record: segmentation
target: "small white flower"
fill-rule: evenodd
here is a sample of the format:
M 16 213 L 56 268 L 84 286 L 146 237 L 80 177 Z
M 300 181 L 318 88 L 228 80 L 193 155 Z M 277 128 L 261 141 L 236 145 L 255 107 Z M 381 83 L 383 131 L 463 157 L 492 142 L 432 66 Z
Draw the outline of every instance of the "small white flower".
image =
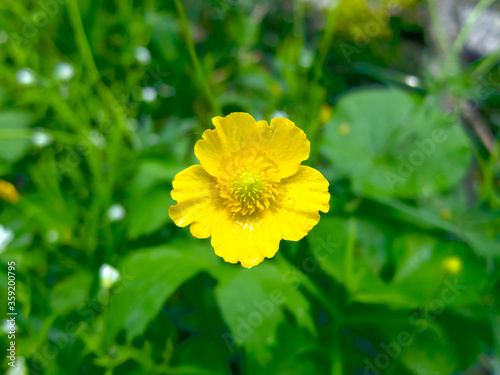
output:
M 32 86 L 35 82 L 35 74 L 33 70 L 26 68 L 22 69 L 21 69 L 16 72 L 16 78 L 19 84 L 26 86 Z
M 12 229 L 4 227 L 5 226 L 0 225 L 0 254 L 4 252 L 6 247 L 14 238 L 14 233 Z
M 134 56 L 138 62 L 142 64 L 142 65 L 146 65 L 150 63 L 151 59 L 151 55 L 150 51 L 146 48 L 141 46 L 136 46 L 134 49 Z
M 125 210 L 123 206 L 119 204 L 115 204 L 110 207 L 107 212 L 108 217 L 110 221 L 121 221 L 125 216 Z
M 155 101 L 157 97 L 157 91 L 152 87 L 146 87 L 142 89 L 142 100 L 149 103 Z
M 108 264 L 104 264 L 100 267 L 99 272 L 99 276 L 101 284 L 103 288 L 108 289 L 112 286 L 119 280 L 120 276 L 120 274 L 118 270 Z
M 47 133 L 43 131 L 35 131 L 32 136 L 32 142 L 35 146 L 39 147 L 43 147 L 47 146 L 51 144 L 53 139 L 52 135 Z
M 72 78 L 73 78 L 75 74 L 75 70 L 73 66 L 70 64 L 66 62 L 61 62 L 56 65 L 56 66 L 54 70 L 54 78 L 59 81 L 68 81 Z

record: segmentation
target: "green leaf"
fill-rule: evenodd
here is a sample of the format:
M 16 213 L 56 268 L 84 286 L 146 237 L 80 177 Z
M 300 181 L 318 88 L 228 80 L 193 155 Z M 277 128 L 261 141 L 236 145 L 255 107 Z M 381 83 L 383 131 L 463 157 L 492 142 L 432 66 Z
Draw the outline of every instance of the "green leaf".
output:
M 175 352 L 174 363 L 179 363 L 180 367 L 172 366 L 174 370 L 184 369 L 188 366 L 191 366 L 196 370 L 191 373 L 196 374 L 216 374 L 220 375 L 225 374 L 230 374 L 229 369 L 224 351 L 210 338 L 206 336 L 199 336 L 187 340 L 178 346 Z
M 211 259 L 207 259 L 206 246 L 197 247 L 187 241 L 180 243 L 152 248 L 137 250 L 123 260 L 119 268 L 121 276 L 120 282 L 112 292 L 106 319 L 107 335 L 108 339 L 112 339 L 124 328 L 128 342 L 142 333 L 151 319 L 155 317 L 166 300 L 177 290 L 179 286 L 202 270 L 211 266 Z
M 161 187 L 145 193 L 138 193 L 130 197 L 127 207 L 128 215 L 128 225 L 127 234 L 130 239 L 135 239 L 143 235 L 152 233 L 159 229 L 170 220 L 168 210 L 170 206 L 175 204 L 170 195 L 170 188 Z
M 294 316 L 299 326 L 306 328 L 310 331 L 314 331 L 314 324 L 311 317 L 309 300 L 297 289 L 300 281 L 292 269 L 282 274 L 275 266 L 269 261 L 249 270 L 241 269 L 234 274 L 230 273 L 220 273 L 212 275 L 220 281 L 215 291 L 223 316 L 231 330 L 231 337 L 225 337 L 225 342 L 234 349 L 234 344 L 243 346 L 247 349 L 247 353 L 262 366 L 272 360 L 271 349 L 272 345 L 276 343 L 276 331 L 280 323 L 284 318 L 284 310 L 290 311 Z
M 416 375 L 423 374 L 448 375 L 454 372 L 457 366 L 456 353 L 444 331 L 437 326 L 433 326 L 435 329 L 427 329 L 422 332 L 415 332 L 412 339 L 412 343 L 407 348 L 402 348 L 400 359 L 402 363 Z
M 53 310 L 62 314 L 75 309 L 84 303 L 88 297 L 90 285 L 92 280 L 92 275 L 83 271 L 73 275 L 69 276 L 55 284 L 50 295 L 50 305 Z
M 178 163 L 174 161 L 167 161 L 151 159 L 143 161 L 139 166 L 137 174 L 131 183 L 130 188 L 135 191 L 144 191 L 153 188 L 155 185 L 173 180 L 175 176 L 179 171 Z
M 460 127 L 458 119 L 441 113 L 437 98 L 428 97 L 422 105 L 407 93 L 393 89 L 379 89 L 357 90 L 347 94 L 338 101 L 335 113 L 327 125 L 321 151 L 330 160 L 339 174 L 350 178 L 355 191 L 360 194 L 370 196 L 385 196 L 408 197 L 433 193 L 455 185 L 467 172 L 470 161 L 470 152 L 465 134 Z
M 158 48 L 161 53 L 161 55 L 165 60 L 170 61 L 175 60 L 179 54 L 179 50 L 177 46 L 179 43 L 179 27 L 177 19 L 173 15 L 165 13 L 159 13 L 151 11 L 146 13 L 145 18 L 147 24 L 152 27 L 152 41 Z

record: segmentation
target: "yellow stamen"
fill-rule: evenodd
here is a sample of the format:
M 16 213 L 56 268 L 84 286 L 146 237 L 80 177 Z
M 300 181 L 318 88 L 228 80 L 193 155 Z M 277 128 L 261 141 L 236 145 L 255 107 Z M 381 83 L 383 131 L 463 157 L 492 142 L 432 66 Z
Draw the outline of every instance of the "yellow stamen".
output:
M 235 164 L 230 163 L 227 172 L 219 180 L 218 186 L 220 197 L 224 199 L 223 203 L 228 207 L 231 212 L 243 215 L 252 215 L 253 213 L 263 211 L 270 208 L 272 202 L 275 201 L 277 194 L 276 186 L 279 181 L 278 174 L 278 170 L 269 162 L 265 156 L 259 155 L 252 155 L 252 168 L 247 165 Z

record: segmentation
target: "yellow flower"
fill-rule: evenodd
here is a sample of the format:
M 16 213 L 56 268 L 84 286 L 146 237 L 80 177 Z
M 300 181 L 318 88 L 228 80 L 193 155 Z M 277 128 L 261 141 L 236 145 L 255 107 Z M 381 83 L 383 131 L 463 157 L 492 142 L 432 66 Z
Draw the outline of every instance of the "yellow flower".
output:
M 0 179 L 0 199 L 2 199 L 11 203 L 16 203 L 18 202 L 20 198 L 20 194 L 19 193 L 16 189 L 14 185 L 4 180 Z
M 218 117 L 213 118 L 214 130 L 206 130 L 195 146 L 195 154 L 201 164 L 192 166 L 177 174 L 173 182 L 172 197 L 178 204 L 169 208 L 169 215 L 178 226 L 183 227 L 191 224 L 190 230 L 193 236 L 199 238 L 211 237 L 211 243 L 217 255 L 223 257 L 226 262 L 235 263 L 240 262 L 243 267 L 250 268 L 262 262 L 265 257 L 272 258 L 278 250 L 281 239 L 297 241 L 304 237 L 320 220 L 319 211 L 328 212 L 329 204 L 328 182 L 317 170 L 300 164 L 309 157 L 310 145 L 303 131 L 287 118 L 274 118 L 269 125 L 266 121 L 256 122 L 251 115 L 244 113 L 232 113 L 224 118 Z
M 446 272 L 450 274 L 456 274 L 460 273 L 463 267 L 463 263 L 461 259 L 457 256 L 452 256 L 445 258 L 443 261 L 443 266 Z

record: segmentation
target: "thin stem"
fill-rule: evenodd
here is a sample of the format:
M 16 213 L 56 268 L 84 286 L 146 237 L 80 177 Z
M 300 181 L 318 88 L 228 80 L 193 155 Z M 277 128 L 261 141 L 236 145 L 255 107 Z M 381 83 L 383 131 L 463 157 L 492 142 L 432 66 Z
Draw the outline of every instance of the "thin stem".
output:
M 188 51 L 189 54 L 194 67 L 198 82 L 204 94 L 212 109 L 215 114 L 222 114 L 221 109 L 215 97 L 211 91 L 195 49 L 195 45 L 190 32 L 189 22 L 186 15 L 184 8 L 180 0 L 175 0 L 177 11 L 179 16 L 179 20 L 182 32 L 184 35 Z
M 500 58 L 500 48 L 494 52 L 483 59 L 474 70 L 471 75 L 472 77 L 476 78 L 482 76 L 488 72 L 493 66 L 499 62 Z
M 305 46 L 304 45 L 305 36 L 304 17 L 304 4 L 302 0 L 294 0 L 293 3 L 294 25 L 294 31 L 295 37 L 301 41 L 301 47 Z
M 313 63 L 314 68 L 313 85 L 316 85 L 319 81 L 323 69 L 323 65 L 325 61 L 331 44 L 334 36 L 335 27 L 337 19 L 338 9 L 338 0 L 333 1 L 328 12 L 327 23 L 323 35 L 320 46 L 319 53 L 316 60 L 314 64 Z
M 32 130 L 24 129 L 0 129 L 0 139 L 30 139 L 32 136 L 33 132 Z
M 92 52 L 85 33 L 77 0 L 70 0 L 68 3 L 68 9 L 70 21 L 72 26 L 75 33 L 75 37 L 78 48 L 81 54 L 86 67 L 90 72 L 92 79 L 96 81 L 100 79 L 100 75 L 94 60 Z
M 453 45 L 452 50 L 453 55 L 457 58 L 461 52 L 470 34 L 471 29 L 484 12 L 495 0 L 481 0 L 471 13 L 456 39 Z
M 443 32 L 443 30 L 441 27 L 441 22 L 437 10 L 437 1 L 433 0 L 428 0 L 428 6 L 431 23 L 437 39 L 439 46 L 444 54 L 446 58 L 450 55 L 451 51 L 446 37 Z
M 332 369 L 331 374 L 334 375 L 342 375 L 343 373 L 343 362 L 342 353 L 339 343 L 340 345 L 340 339 L 338 329 L 335 329 L 335 333 L 333 337 L 332 346 L 333 344 L 332 353 Z
M 344 273 L 344 281 L 346 289 L 350 294 L 353 290 L 353 273 L 353 264 L 354 252 L 356 237 L 356 221 L 354 217 L 348 219 L 347 230 L 348 230 L 347 237 L 346 252 L 345 256 Z
M 334 36 L 336 21 L 337 21 L 338 7 L 338 0 L 334 0 L 330 5 L 327 18 L 327 22 L 321 41 L 318 55 L 317 55 L 313 65 L 313 77 L 311 85 L 311 90 L 316 91 L 320 78 L 323 72 L 323 67 Z M 313 113 L 309 120 L 308 136 L 315 139 L 311 147 L 311 160 L 314 162 L 319 151 L 318 143 L 316 141 L 320 121 L 318 113 Z M 311 95 L 311 101 L 317 100 L 317 95 Z M 311 104 L 310 108 L 315 108 L 315 106 Z M 318 106 L 318 110 L 322 105 Z

